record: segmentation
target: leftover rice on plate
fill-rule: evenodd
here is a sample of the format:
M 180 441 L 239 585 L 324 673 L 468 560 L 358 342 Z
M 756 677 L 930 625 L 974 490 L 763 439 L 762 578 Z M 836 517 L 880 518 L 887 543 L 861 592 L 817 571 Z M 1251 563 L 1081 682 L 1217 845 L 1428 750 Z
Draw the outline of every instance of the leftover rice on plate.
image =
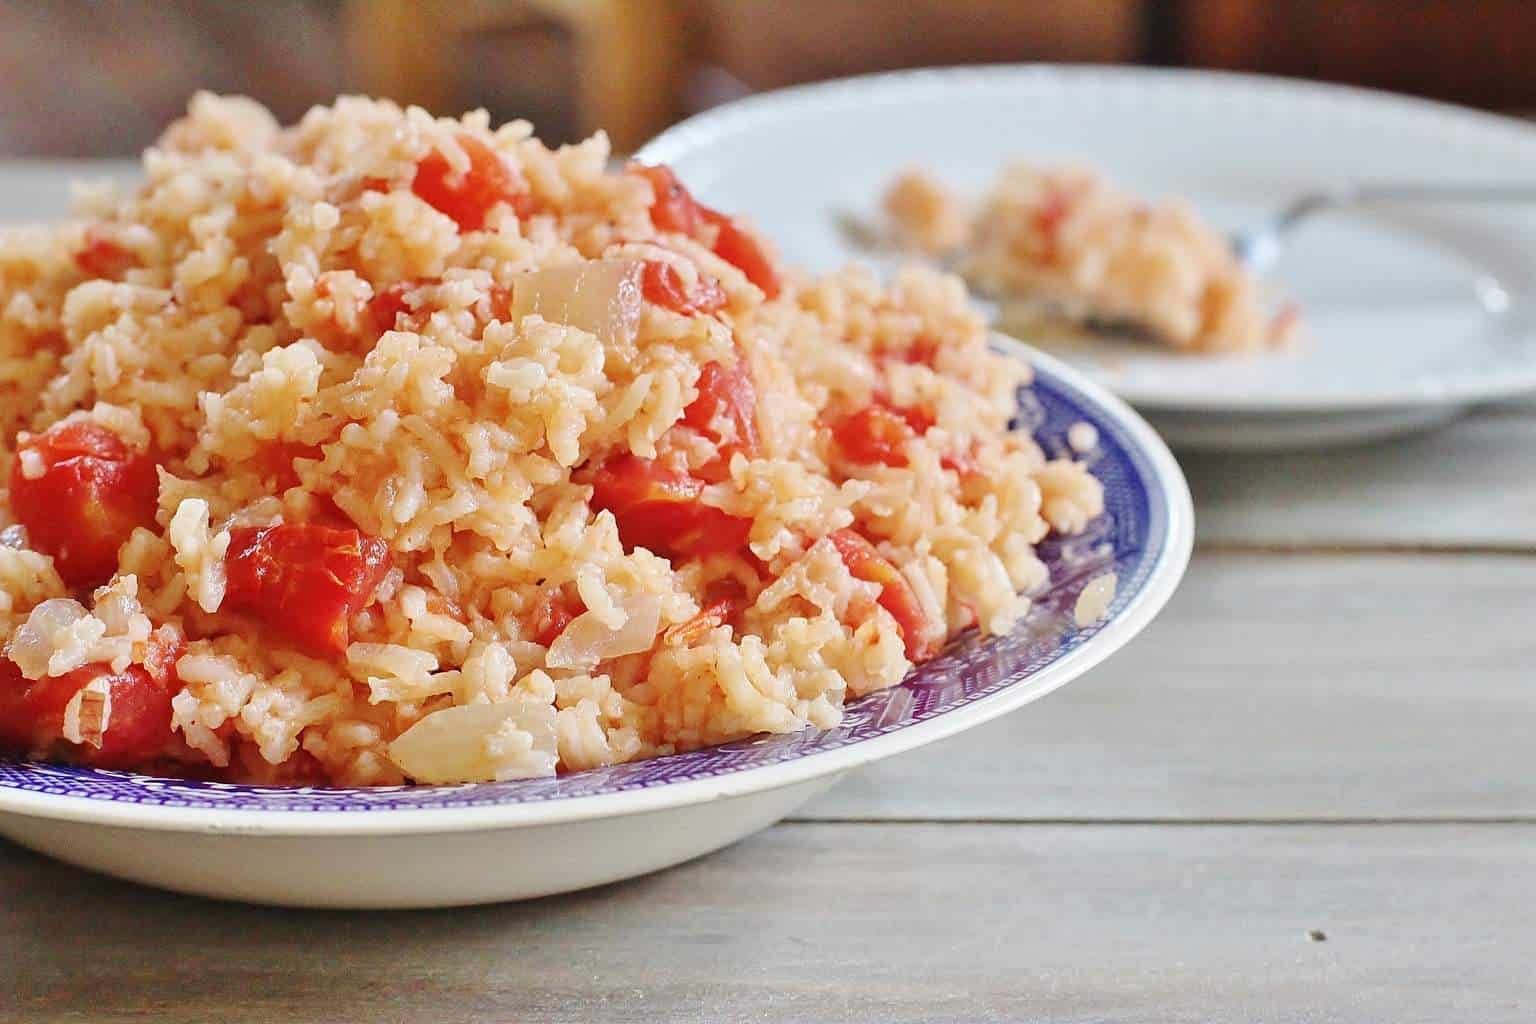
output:
M 1027 433 L 1008 428 L 1029 366 L 994 353 L 958 279 L 910 268 L 886 288 L 860 268 L 814 280 L 782 267 L 754 227 L 697 203 L 664 166 L 611 171 L 604 137 L 551 151 L 520 121 L 493 129 L 484 111 L 454 119 L 348 97 L 283 129 L 255 102 L 202 94 L 144 157 L 144 185 L 130 192 L 84 191 L 68 224 L 0 230 L 0 638 L 0 745 L 26 756 L 149 772 L 276 784 L 448 783 L 537 776 L 670 753 L 754 734 L 835 726 L 847 700 L 893 685 L 961 630 L 1009 631 L 1048 576 L 1034 546 L 1050 532 L 1075 533 L 1102 511 L 1103 488 L 1077 461 L 1047 458 Z
M 1010 321 L 1060 313 L 1072 320 L 1131 324 L 1173 348 L 1206 353 L 1250 352 L 1284 344 L 1292 332 L 1297 314 L 1289 308 L 1271 317 L 1257 281 L 1235 258 L 1228 240 L 1203 221 L 1189 203 L 1175 198 L 1150 205 L 1117 189 L 1092 169 L 1015 162 L 1005 167 L 975 210 L 923 170 L 905 170 L 887 188 L 883 206 L 902 244 L 955 262 L 972 286 L 1009 304 L 1006 316 Z

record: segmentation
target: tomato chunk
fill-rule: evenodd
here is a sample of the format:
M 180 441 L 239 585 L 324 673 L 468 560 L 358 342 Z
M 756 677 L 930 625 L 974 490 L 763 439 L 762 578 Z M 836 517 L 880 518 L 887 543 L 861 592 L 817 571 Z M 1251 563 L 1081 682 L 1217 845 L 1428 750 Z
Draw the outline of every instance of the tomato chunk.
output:
M 417 286 L 416 282 L 400 281 L 382 288 L 368 303 L 366 309 L 375 334 L 380 334 L 397 329 L 399 317 L 412 311 L 410 305 L 406 302 L 405 295 Z
M 85 273 L 93 278 L 119 279 L 129 269 L 137 264 L 136 256 L 94 226 L 86 230 L 83 247 L 74 254 L 75 264 Z
M 62 578 L 72 586 L 104 582 L 116 571 L 119 548 L 136 527 L 153 525 L 158 496 L 158 477 L 153 459 L 128 447 L 114 432 L 87 420 L 64 421 L 20 444 L 10 477 L 10 501 L 20 522 L 26 527 L 31 545 L 52 556 Z M 42 475 L 29 476 L 26 469 L 41 460 Z
M 644 547 L 663 557 L 680 559 L 738 551 L 745 548 L 752 522 L 701 502 L 705 481 L 682 470 L 628 454 L 614 457 L 598 469 L 593 478 L 593 506 L 613 513 L 623 542 L 630 547 Z
M 941 651 L 944 638 L 944 625 L 930 618 L 922 608 L 911 586 L 892 563 L 881 555 L 867 539 L 850 528 L 832 532 L 829 537 L 850 573 L 857 579 L 878 584 L 882 588 L 877 602 L 890 613 L 901 632 L 907 657 L 915 664 L 931 659 Z
M 758 239 L 739 225 L 735 220 L 717 212 L 705 208 L 705 219 L 719 228 L 713 250 L 720 257 L 735 266 L 771 300 L 781 292 L 782 284 L 778 272 Z
M 580 598 L 566 594 L 561 588 L 553 587 L 542 593 L 534 608 L 532 621 L 534 641 L 547 648 L 586 607 Z
M 737 360 L 727 368 L 716 360 L 705 364 L 696 383 L 698 397 L 686 407 L 682 420 L 685 424 L 713 439 L 718 446 L 719 462 L 705 474 L 712 479 L 723 479 L 725 466 L 736 451 L 752 457 L 760 452 L 760 438 L 758 429 L 756 389 L 747 360 L 739 354 Z M 728 424 L 728 430 L 721 430 L 722 424 Z
M 28 682 L 12 662 L 0 660 L 0 744 L 27 754 L 49 751 L 67 744 L 70 759 L 94 766 L 112 768 L 130 768 L 163 754 L 172 736 L 172 697 L 176 689 L 173 672 L 158 668 L 154 673 L 136 665 L 114 674 L 106 665 L 88 665 L 64 675 Z M 64 737 L 65 708 L 82 689 L 95 681 L 105 685 L 111 704 L 104 722 L 99 724 L 99 746 L 91 743 L 68 744 Z M 82 728 L 82 735 L 94 730 Z
M 655 197 L 651 209 L 652 224 L 660 231 L 678 233 L 697 238 L 706 223 L 702 207 L 676 177 L 675 173 L 666 165 L 630 164 L 630 171 L 648 180 L 652 186 Z
M 711 584 L 706 589 L 703 605 L 699 613 L 685 622 L 674 625 L 666 631 L 665 640 L 687 646 L 700 642 L 710 631 L 721 625 L 731 623 L 746 606 L 746 591 L 740 582 L 733 579 L 724 579 Z
M 712 248 L 716 254 L 739 269 L 770 298 L 777 296 L 782 288 L 778 273 L 759 240 L 730 217 L 698 202 L 666 165 L 631 164 L 630 170 L 651 182 L 655 197 L 651 210 L 652 223 L 659 231 L 679 233 L 698 240 L 704 235 L 706 227 L 715 227 L 716 233 Z
M 857 463 L 877 463 L 901 468 L 909 464 L 905 446 L 918 435 L 906 418 L 882 403 L 875 402 L 838 420 L 832 427 L 833 438 L 847 459 Z
M 385 542 L 354 529 L 309 523 L 231 529 L 231 542 L 225 558 L 227 585 L 224 608 L 250 614 L 312 654 L 331 657 L 345 652 L 349 638 L 349 618 L 373 601 L 374 592 L 392 564 Z
M 642 290 L 646 300 L 684 315 L 709 314 L 716 312 L 727 304 L 727 296 L 716 281 L 701 279 L 693 290 L 686 289 L 681 274 L 671 264 L 660 261 L 646 261 L 642 274 Z
M 457 141 L 468 157 L 470 166 L 463 174 L 456 174 L 444 155 L 434 150 L 419 162 L 412 183 L 412 191 L 431 206 L 452 218 L 464 232 L 481 229 L 490 211 L 499 203 L 508 202 L 519 218 L 529 216 L 535 208 L 526 181 L 494 151 L 473 136 L 459 135 Z

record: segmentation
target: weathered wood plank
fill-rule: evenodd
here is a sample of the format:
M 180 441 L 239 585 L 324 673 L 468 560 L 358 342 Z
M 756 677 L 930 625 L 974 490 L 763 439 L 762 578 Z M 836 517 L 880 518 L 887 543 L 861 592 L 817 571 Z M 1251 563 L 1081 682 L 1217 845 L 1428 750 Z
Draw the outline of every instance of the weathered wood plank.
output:
M 1536 1012 L 1536 977 L 1528 970 L 1536 923 L 1520 894 L 1536 883 L 1536 828 L 1529 826 L 1127 826 L 823 825 L 780 826 L 722 854 L 635 882 L 525 905 L 407 914 L 302 913 L 210 904 L 95 878 L 0 845 L 0 977 L 5 1019 L 31 1022 L 358 1021 L 994 1021 L 1229 1021 L 1362 1022 L 1529 1021 Z
M 1181 458 L 1197 503 L 1197 543 L 1212 545 L 1402 545 L 1435 547 L 1490 546 L 1536 550 L 1536 407 L 1509 406 L 1474 415 L 1439 431 L 1376 445 L 1306 453 L 1226 455 L 1186 455 Z
M 1536 815 L 1536 637 L 1529 625 L 1536 598 L 1536 560 L 1528 557 L 1235 555 L 1199 554 L 1173 603 L 1140 639 L 1082 680 L 995 723 L 855 773 L 801 813 L 814 818 L 1216 818 L 1261 819 Z

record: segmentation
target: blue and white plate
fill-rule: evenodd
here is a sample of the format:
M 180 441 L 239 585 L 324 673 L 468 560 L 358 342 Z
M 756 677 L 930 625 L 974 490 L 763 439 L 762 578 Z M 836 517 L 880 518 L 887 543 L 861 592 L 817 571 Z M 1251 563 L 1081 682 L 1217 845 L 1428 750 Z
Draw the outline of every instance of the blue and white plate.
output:
M 713 850 L 777 820 L 852 768 L 961 732 L 1042 696 L 1098 664 L 1139 632 L 1166 603 L 1185 570 L 1192 544 L 1193 512 L 1181 470 L 1155 433 L 1124 404 L 1053 359 L 999 337 L 997 341 L 1037 367 L 1036 383 L 1020 394 L 1020 416 L 1050 452 L 1065 454 L 1067 429 L 1084 420 L 1097 428 L 1098 447 L 1086 457 L 1106 488 L 1107 512 L 1083 535 L 1042 545 L 1053 582 L 1014 634 L 989 640 L 965 636 L 896 687 L 852 703 L 839 728 L 756 738 L 703 750 L 547 779 L 456 786 L 367 789 L 269 788 L 155 778 L 124 773 L 29 763 L 0 763 L 0 834 L 73 863 L 163 887 L 236 899 L 294 905 L 365 907 L 439 906 L 532 897 L 638 875 Z M 1117 592 L 1102 620 L 1079 629 L 1072 611 L 1083 586 L 1109 571 L 1118 575 Z

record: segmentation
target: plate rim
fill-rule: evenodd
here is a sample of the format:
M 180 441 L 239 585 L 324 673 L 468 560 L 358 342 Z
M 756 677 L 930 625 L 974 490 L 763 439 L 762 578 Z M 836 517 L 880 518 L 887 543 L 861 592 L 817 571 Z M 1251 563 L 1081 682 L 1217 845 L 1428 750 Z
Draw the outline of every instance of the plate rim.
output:
M 1144 67 L 1088 64 L 1004 63 L 925 67 L 856 75 L 761 92 L 721 105 L 681 121 L 652 138 L 634 154 L 635 159 L 669 163 L 699 149 L 720 144 L 720 136 L 761 129 L 776 120 L 831 103 L 850 104 L 891 93 L 986 87 L 1015 87 L 1034 95 L 1071 89 L 1130 88 L 1154 84 L 1165 90 L 1180 89 L 1229 103 L 1270 102 L 1348 104 L 1357 110 L 1438 122 L 1448 134 L 1475 135 L 1491 144 L 1527 148 L 1536 165 L 1536 125 L 1504 114 L 1379 89 L 1273 75 L 1214 69 Z M 1385 411 L 1436 406 L 1460 406 L 1536 394 L 1535 358 L 1523 370 L 1451 377 L 1435 388 L 1395 387 L 1313 397 L 1300 394 L 1248 394 L 1239 399 L 1198 389 L 1152 390 L 1124 386 L 1108 375 L 1079 370 L 1137 407 L 1163 412 L 1264 413 L 1279 415 Z
M 1126 645 L 1165 607 L 1184 575 L 1194 547 L 1194 508 L 1188 484 L 1171 451 L 1149 424 L 1128 405 L 1076 369 L 1011 337 L 994 333 L 995 343 L 1072 387 L 1123 428 L 1129 441 L 1140 449 L 1163 493 L 1164 532 L 1149 539 L 1162 544 L 1143 586 L 1118 615 L 1105 622 L 1092 637 L 1028 679 L 934 717 L 861 742 L 714 777 L 682 781 L 640 790 L 566 797 L 547 801 L 430 808 L 379 808 L 362 811 L 187 807 L 132 803 L 0 787 L 0 815 L 142 830 L 261 836 L 347 837 L 471 832 L 533 827 L 662 811 L 769 791 L 830 776 L 952 736 L 1027 704 L 1077 678 Z

